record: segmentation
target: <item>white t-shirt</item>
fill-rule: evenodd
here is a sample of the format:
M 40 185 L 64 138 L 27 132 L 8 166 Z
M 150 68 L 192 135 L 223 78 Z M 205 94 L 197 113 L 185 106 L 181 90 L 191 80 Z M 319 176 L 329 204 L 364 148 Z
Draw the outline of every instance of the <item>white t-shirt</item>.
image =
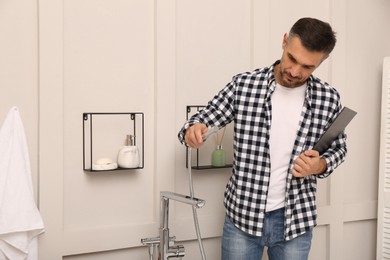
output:
M 299 87 L 291 88 L 287 88 L 280 85 L 276 84 L 275 90 L 272 96 L 271 102 L 272 104 L 272 117 L 269 142 L 270 146 L 271 173 L 266 208 L 267 212 L 275 210 L 284 207 L 285 199 L 287 173 L 292 152 L 297 133 L 305 97 L 306 84 Z

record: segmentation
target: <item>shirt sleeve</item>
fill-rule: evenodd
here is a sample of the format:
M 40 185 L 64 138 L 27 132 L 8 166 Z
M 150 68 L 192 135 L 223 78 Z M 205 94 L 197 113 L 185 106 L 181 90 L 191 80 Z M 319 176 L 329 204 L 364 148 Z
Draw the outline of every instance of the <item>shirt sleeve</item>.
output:
M 234 77 L 232 81 L 216 95 L 210 100 L 205 108 L 199 111 L 195 114 L 187 121 L 186 121 L 181 129 L 178 134 L 178 139 L 182 144 L 186 145 L 184 137 L 187 129 L 193 125 L 197 123 L 203 123 L 209 128 L 217 126 L 219 129 L 227 125 L 233 120 L 234 116 L 234 98 L 236 86 L 236 77 Z
M 342 132 L 332 143 L 329 149 L 320 156 L 325 159 L 327 164 L 327 169 L 324 173 L 317 175 L 315 175 L 319 178 L 325 178 L 327 177 L 344 161 L 347 154 L 347 147 L 346 142 L 347 136 L 345 132 Z M 340 112 L 342 107 L 340 103 L 337 110 Z M 338 114 L 337 112 L 336 115 Z

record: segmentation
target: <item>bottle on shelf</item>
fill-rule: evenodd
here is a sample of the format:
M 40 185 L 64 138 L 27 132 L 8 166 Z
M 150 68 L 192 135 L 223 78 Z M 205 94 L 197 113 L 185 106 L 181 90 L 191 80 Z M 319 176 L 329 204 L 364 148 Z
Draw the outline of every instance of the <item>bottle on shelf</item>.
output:
M 119 167 L 124 168 L 135 168 L 139 167 L 140 163 L 139 151 L 137 146 L 135 146 L 134 137 L 133 135 L 127 135 L 126 140 L 126 144 L 119 151 L 117 161 Z
M 219 133 L 216 134 L 216 149 L 213 151 L 211 161 L 211 165 L 214 167 L 224 167 L 226 164 L 226 154 L 224 149 L 223 151 L 222 142 L 225 134 L 226 128 L 225 126 L 221 137 L 219 140 Z

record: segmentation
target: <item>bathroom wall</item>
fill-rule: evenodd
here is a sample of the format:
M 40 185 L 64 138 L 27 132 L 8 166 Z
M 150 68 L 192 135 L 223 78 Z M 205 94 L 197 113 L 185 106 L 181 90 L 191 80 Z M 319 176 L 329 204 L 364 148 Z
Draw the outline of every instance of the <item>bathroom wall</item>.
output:
M 0 100 L 0 126 L 11 107 L 16 106 L 18 107 L 23 121 L 28 143 L 33 174 L 34 187 L 37 191 L 38 161 L 38 152 L 37 148 L 38 144 L 38 63 L 37 65 L 38 54 L 37 11 L 36 13 L 37 3 L 33 1 L 15 0 L 17 1 L 2 1 L 0 4 L 0 33 L 1 37 L 0 44 L 0 86 L 1 91 Z
M 319 225 L 316 229 L 310 259 L 375 259 L 376 220 L 380 114 L 381 72 L 382 58 L 390 55 L 390 37 L 385 28 L 390 23 L 390 2 L 386 0 L 272 1 L 189 1 L 139 1 L 43 0 L 37 1 L 7 0 L 0 3 L 0 23 L 1 81 L 3 93 L 0 104 L 0 119 L 4 118 L 10 107 L 17 104 L 20 108 L 28 139 L 33 171 L 34 187 L 47 232 L 39 238 L 40 260 L 147 259 L 147 249 L 140 245 L 140 238 L 157 236 L 159 223 L 159 192 L 164 189 L 188 194 L 184 147 L 178 143 L 176 135 L 186 116 L 186 105 L 203 105 L 237 73 L 269 65 L 280 57 L 282 36 L 300 16 L 313 16 L 331 22 L 337 32 L 338 44 L 330 57 L 315 74 L 334 85 L 341 93 L 343 103 L 358 111 L 358 115 L 348 128 L 349 140 L 349 154 L 346 162 L 330 178 L 320 181 L 318 201 Z M 82 112 L 132 112 L 145 113 L 145 168 L 138 170 L 103 173 L 84 172 L 82 168 Z M 208 259 L 220 259 L 220 238 L 224 211 L 222 204 L 224 188 L 230 173 L 228 169 L 193 171 L 196 196 L 207 200 L 206 206 L 198 211 L 200 224 Z M 187 259 L 200 259 L 196 241 L 190 206 L 171 203 L 171 234 L 186 246 Z

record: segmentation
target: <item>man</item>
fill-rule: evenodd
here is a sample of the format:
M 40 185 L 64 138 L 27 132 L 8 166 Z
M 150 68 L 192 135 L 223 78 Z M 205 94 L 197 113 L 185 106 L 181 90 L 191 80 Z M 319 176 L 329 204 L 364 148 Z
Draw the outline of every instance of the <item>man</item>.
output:
M 270 260 L 298 260 L 307 259 L 311 247 L 312 231 L 316 224 L 316 179 L 329 176 L 335 168 L 343 162 L 346 154 L 346 136 L 343 132 L 334 141 L 329 149 L 322 154 L 312 149 L 326 128 L 335 118 L 342 109 L 338 92 L 326 83 L 311 74 L 330 54 L 336 43 L 335 34 L 329 24 L 313 18 L 302 18 L 295 23 L 288 34 L 284 34 L 282 46 L 283 51 L 281 59 L 269 67 L 258 69 L 250 73 L 239 74 L 209 102 L 207 106 L 187 121 L 179 133 L 180 141 L 193 148 L 199 148 L 203 142 L 202 138 L 209 128 L 216 126 L 220 129 L 230 122 L 234 122 L 234 159 L 231 177 L 226 187 L 224 203 L 226 212 L 222 241 L 222 260 L 257 260 L 261 258 L 265 245 Z

